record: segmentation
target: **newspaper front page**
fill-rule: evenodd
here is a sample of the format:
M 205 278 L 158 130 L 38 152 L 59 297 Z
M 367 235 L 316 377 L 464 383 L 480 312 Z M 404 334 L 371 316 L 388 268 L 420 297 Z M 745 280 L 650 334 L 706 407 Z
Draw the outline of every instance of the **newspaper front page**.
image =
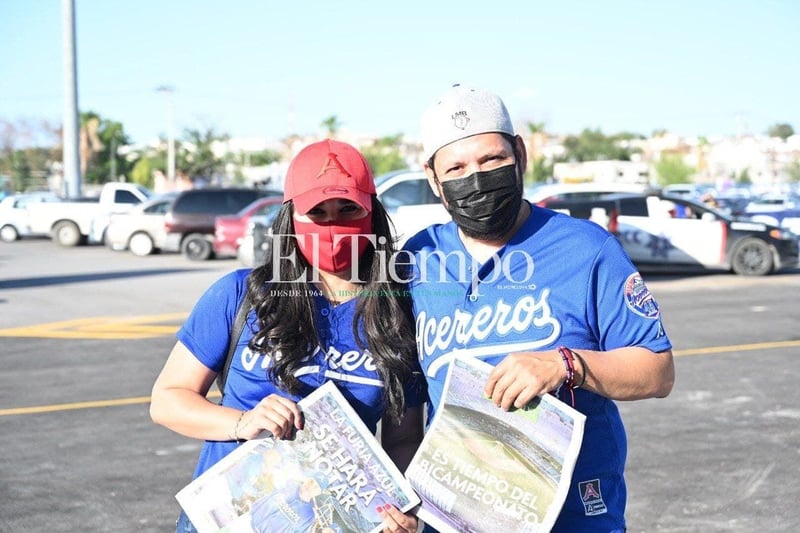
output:
M 504 411 L 484 396 L 483 388 L 492 366 L 475 358 L 457 358 L 450 364 L 442 401 L 421 445 L 406 472 L 406 476 L 423 501 L 417 516 L 442 532 L 486 532 L 491 531 L 546 532 L 551 529 L 565 500 L 582 440 L 585 416 L 549 394 L 538 398 L 523 409 Z
M 419 504 L 419 499 L 403 476 L 334 384 L 328 382 L 298 404 L 304 413 L 305 427 L 290 440 L 277 440 L 269 436 L 247 441 L 176 494 L 177 500 L 200 533 L 223 532 L 271 532 L 318 531 L 366 533 L 380 531 L 382 521 L 375 508 L 390 503 L 405 512 Z

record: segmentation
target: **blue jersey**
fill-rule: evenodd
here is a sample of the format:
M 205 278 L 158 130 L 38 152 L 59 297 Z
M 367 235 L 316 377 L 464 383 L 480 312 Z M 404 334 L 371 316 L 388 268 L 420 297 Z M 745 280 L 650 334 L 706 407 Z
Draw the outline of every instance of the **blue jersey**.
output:
M 418 351 L 433 409 L 439 404 L 449 363 L 456 352 L 470 355 L 496 365 L 510 352 L 552 350 L 562 344 L 571 348 L 604 351 L 627 346 L 641 346 L 658 353 L 672 348 L 663 328 L 657 304 L 616 238 L 596 224 L 534 206 L 526 223 L 494 257 L 480 265 L 473 260 L 463 245 L 454 222 L 433 226 L 410 238 L 405 247 L 413 256 L 414 280 L 411 287 L 416 323 Z M 623 528 L 626 493 L 623 475 L 627 446 L 623 424 L 615 402 L 580 388 L 575 391 L 575 408 L 587 416 L 582 446 L 567 499 L 553 531 L 612 531 Z
M 315 511 L 313 499 L 304 500 L 300 497 L 301 483 L 297 481 L 291 481 L 285 487 L 274 491 L 267 496 L 255 502 L 251 509 L 251 528 L 258 533 L 291 533 L 305 531 L 311 531 L 317 518 Z
M 238 342 L 229 370 L 222 401 L 223 405 L 248 411 L 269 394 L 276 393 L 297 402 L 327 381 L 333 381 L 373 434 L 385 409 L 383 384 L 370 353 L 358 347 L 354 337 L 352 326 L 357 300 L 353 299 L 334 307 L 323 296 L 315 296 L 315 319 L 321 345 L 308 354 L 304 365 L 295 374 L 303 386 L 298 395 L 292 395 L 280 389 L 268 379 L 267 373 L 271 361 L 270 356 L 250 351 L 248 344 L 257 328 L 255 314 L 251 312 Z M 203 365 L 216 372 L 220 372 L 224 364 L 236 312 L 246 290 L 245 278 L 251 270 L 241 269 L 224 276 L 211 285 L 198 301 L 190 315 L 177 334 L 177 339 L 185 345 Z M 207 441 L 204 445 L 194 474 L 195 478 L 238 446 L 231 441 Z M 408 407 L 421 405 L 426 399 L 424 383 L 419 377 L 419 382 L 410 381 L 405 388 L 405 400 Z

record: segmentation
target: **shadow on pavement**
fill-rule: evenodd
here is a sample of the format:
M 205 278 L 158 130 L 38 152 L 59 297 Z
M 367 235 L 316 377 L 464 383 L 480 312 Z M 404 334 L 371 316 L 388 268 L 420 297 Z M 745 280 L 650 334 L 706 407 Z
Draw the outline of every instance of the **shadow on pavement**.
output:
M 183 268 L 166 269 L 136 270 L 125 271 L 81 274 L 75 274 L 59 276 L 50 276 L 30 278 L 23 278 L 0 280 L 0 289 L 15 289 L 50 286 L 73 283 L 100 281 L 148 276 L 160 275 L 187 272 L 197 272 L 199 269 Z

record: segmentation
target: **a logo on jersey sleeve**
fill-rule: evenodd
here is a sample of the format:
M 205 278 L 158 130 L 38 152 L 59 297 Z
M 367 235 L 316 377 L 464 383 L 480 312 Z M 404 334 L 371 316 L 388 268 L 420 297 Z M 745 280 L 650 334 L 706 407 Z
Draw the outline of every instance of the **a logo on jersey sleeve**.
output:
M 640 274 L 637 272 L 628 277 L 625 283 L 624 290 L 624 296 L 627 307 L 635 313 L 643 317 L 651 319 L 657 319 L 660 314 L 658 306 Z
M 603 500 L 600 488 L 600 479 L 586 480 L 579 483 L 579 489 L 586 516 L 593 516 L 603 514 L 607 512 L 607 508 Z

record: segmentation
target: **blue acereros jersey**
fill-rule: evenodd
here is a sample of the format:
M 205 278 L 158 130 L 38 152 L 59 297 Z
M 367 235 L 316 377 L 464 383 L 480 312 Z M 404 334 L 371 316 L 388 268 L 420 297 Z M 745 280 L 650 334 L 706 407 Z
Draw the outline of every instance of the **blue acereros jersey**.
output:
M 596 224 L 531 205 L 531 215 L 509 242 L 487 261 L 479 265 L 464 247 L 454 223 L 430 226 L 410 239 L 405 246 L 415 276 L 410 288 L 414 304 L 419 358 L 426 377 L 432 410 L 439 406 L 448 366 L 456 353 L 473 356 L 496 366 L 510 352 L 554 350 L 562 344 L 580 353 L 580 349 L 606 351 L 628 346 L 639 346 L 658 352 L 671 349 L 657 305 L 641 277 L 615 237 Z M 580 388 L 575 391 L 575 408 L 587 416 L 582 446 L 568 497 L 554 531 L 612 531 L 623 528 L 626 492 L 623 474 L 627 448 L 624 426 L 614 401 Z
M 321 344 L 308 355 L 304 365 L 295 373 L 303 386 L 299 394 L 292 395 L 279 388 L 267 378 L 270 356 L 251 351 L 248 344 L 257 328 L 255 313 L 251 311 L 238 342 L 230 367 L 221 404 L 241 410 L 249 410 L 270 394 L 278 394 L 297 402 L 327 381 L 333 381 L 373 434 L 385 410 L 383 385 L 370 352 L 360 348 L 353 335 L 353 320 L 357 302 L 355 298 L 333 307 L 323 296 L 315 296 L 315 321 Z M 224 364 L 236 312 L 246 290 L 246 278 L 251 269 L 239 269 L 220 278 L 206 290 L 177 334 L 177 339 L 187 347 L 203 365 L 216 372 L 220 372 Z M 193 478 L 195 478 L 236 448 L 237 443 L 232 441 L 206 441 L 203 446 Z M 426 402 L 425 385 L 418 371 L 405 387 L 406 407 L 418 406 Z

